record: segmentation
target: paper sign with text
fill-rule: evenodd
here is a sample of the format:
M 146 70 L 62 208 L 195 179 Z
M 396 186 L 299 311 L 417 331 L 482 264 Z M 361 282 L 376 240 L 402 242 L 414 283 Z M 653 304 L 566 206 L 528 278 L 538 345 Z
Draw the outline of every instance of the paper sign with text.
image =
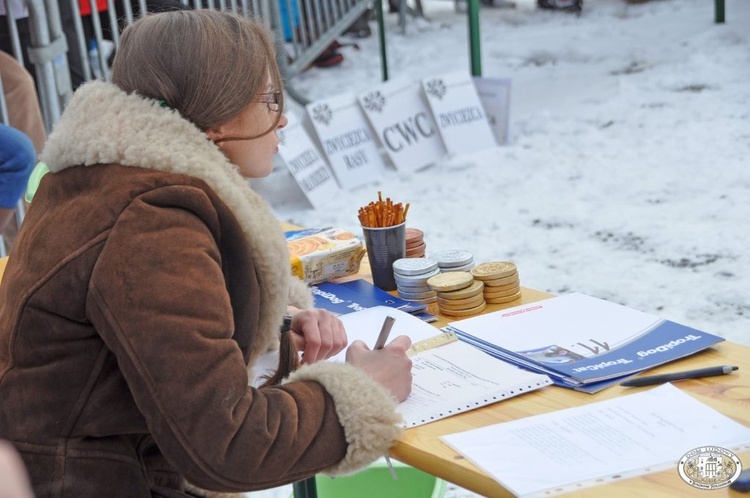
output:
M 398 79 L 383 83 L 359 96 L 359 101 L 379 139 L 396 168 L 402 171 L 411 172 L 422 168 L 444 157 L 446 151 L 419 84 L 402 79 Z
M 325 204 L 327 200 L 339 192 L 339 188 L 328 165 L 315 146 L 298 119 L 291 113 L 286 115 L 289 121 L 286 127 L 277 131 L 280 140 L 279 147 L 279 155 L 311 204 L 316 208 Z
M 487 116 L 488 121 L 494 134 L 497 144 L 502 145 L 509 143 L 508 142 L 510 107 L 510 101 L 511 79 L 504 79 L 480 77 L 474 77 L 473 81 Z
M 423 88 L 442 138 L 449 154 L 454 156 L 473 152 L 495 146 L 496 142 L 487 119 L 485 112 L 470 75 L 464 71 L 448 73 L 438 76 L 422 79 Z
M 373 182 L 379 180 L 385 166 L 377 145 L 364 113 L 360 107 L 354 94 L 346 94 L 335 97 L 310 103 L 306 108 L 319 139 L 340 186 L 347 189 Z

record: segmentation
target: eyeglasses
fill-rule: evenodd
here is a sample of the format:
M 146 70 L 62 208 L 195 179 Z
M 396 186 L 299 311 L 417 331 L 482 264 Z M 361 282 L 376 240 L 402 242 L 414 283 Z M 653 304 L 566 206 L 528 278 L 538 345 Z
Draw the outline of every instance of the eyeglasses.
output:
M 277 112 L 280 110 L 280 104 L 282 92 L 280 91 L 274 91 L 276 92 L 261 93 L 252 101 L 254 102 L 265 103 L 270 111 Z

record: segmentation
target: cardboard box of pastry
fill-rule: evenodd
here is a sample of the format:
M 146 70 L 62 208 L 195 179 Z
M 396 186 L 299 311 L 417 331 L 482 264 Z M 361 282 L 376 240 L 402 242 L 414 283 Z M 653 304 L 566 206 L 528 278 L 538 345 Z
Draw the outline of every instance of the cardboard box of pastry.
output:
M 358 272 L 361 260 L 365 252 L 364 243 L 353 234 L 341 228 L 320 228 L 286 232 L 291 262 L 292 273 L 306 282 L 312 284 L 335 278 L 351 275 Z

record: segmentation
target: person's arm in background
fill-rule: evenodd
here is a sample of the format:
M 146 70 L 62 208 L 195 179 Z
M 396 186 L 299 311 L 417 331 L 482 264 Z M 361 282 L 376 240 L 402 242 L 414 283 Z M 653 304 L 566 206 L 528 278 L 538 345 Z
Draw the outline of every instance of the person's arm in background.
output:
M 12 445 L 6 441 L 0 440 L 0 498 L 33 498 L 33 494 L 25 467 L 20 457 Z
M 34 82 L 32 77 L 18 62 L 15 58 L 8 54 L 0 51 L 0 79 L 2 79 L 3 90 L 8 112 L 9 125 L 23 132 L 32 140 L 36 154 L 40 154 L 46 140 L 46 131 Z

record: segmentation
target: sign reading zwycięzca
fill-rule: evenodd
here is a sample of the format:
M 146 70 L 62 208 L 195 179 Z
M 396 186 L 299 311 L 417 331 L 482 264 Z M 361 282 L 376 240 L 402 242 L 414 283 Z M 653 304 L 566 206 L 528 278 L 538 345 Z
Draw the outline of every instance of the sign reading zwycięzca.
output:
M 403 79 L 396 79 L 381 84 L 360 95 L 359 102 L 385 150 L 398 170 L 412 172 L 427 166 L 444 157 L 446 151 L 437 128 L 419 84 Z
M 349 93 L 338 96 L 309 103 L 306 108 L 324 153 L 328 159 L 341 188 L 348 189 L 380 180 L 385 166 L 377 146 L 377 142 L 364 113 L 360 107 L 354 94 Z
M 335 196 L 339 189 L 328 165 L 315 146 L 301 123 L 292 113 L 287 114 L 289 122 L 286 127 L 276 132 L 280 139 L 279 148 L 279 155 L 311 204 L 315 207 L 323 206 L 327 200 Z

